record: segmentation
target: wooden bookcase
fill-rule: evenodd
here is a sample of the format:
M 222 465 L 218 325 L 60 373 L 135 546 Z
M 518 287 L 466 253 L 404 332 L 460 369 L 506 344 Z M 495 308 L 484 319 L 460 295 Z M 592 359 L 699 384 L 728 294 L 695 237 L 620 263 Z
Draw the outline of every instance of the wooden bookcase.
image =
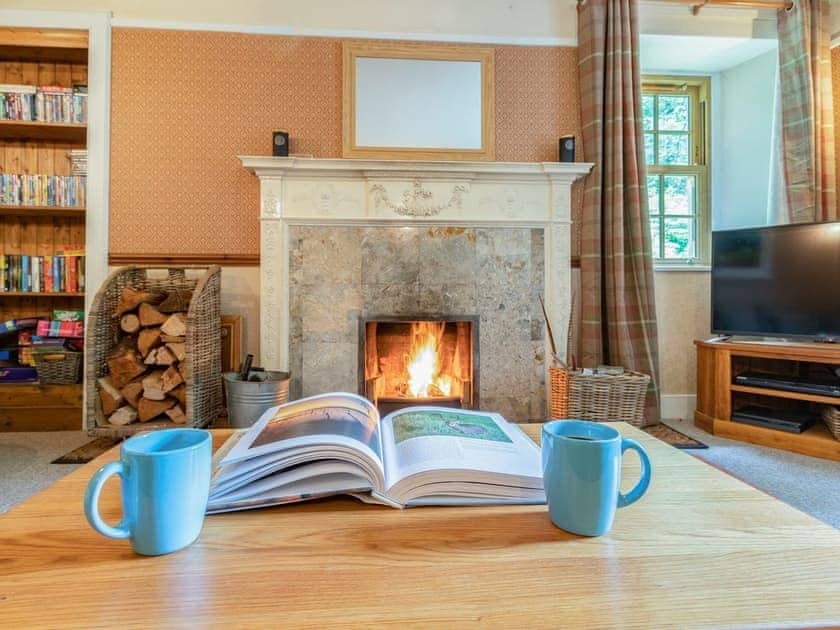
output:
M 734 384 L 736 374 L 750 370 L 768 372 L 783 375 L 795 375 L 803 365 L 811 363 L 832 366 L 840 365 L 840 348 L 829 344 L 805 343 L 741 343 L 725 341 L 698 341 L 694 341 L 697 351 L 697 406 L 694 417 L 696 426 L 719 436 L 823 458 L 840 461 L 840 440 L 836 440 L 821 421 L 799 435 L 731 421 L 732 410 L 739 405 L 754 402 L 770 406 L 804 406 L 810 403 L 840 406 L 840 398 L 761 387 L 752 387 Z
M 88 33 L 82 30 L 17 28 L 0 28 L 0 83 L 70 86 L 88 83 Z M 86 148 L 87 125 L 77 124 L 1 120 L 0 125 L 0 173 L 69 175 L 72 171 L 67 151 Z M 85 244 L 86 208 L 0 205 L 0 254 L 53 255 L 59 246 Z M 48 386 L 0 383 L 0 431 L 78 429 L 82 424 L 82 385 Z M 84 294 L 4 292 L 0 294 L 0 321 L 29 316 L 46 315 L 57 309 L 84 309 Z

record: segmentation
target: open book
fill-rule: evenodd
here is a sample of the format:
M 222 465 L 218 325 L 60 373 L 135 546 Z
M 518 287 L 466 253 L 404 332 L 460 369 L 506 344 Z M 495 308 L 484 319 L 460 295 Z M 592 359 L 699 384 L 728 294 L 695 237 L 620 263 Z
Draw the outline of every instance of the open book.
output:
M 436 407 L 414 407 L 398 410 L 381 419 L 375 407 L 366 399 L 350 393 L 331 393 L 306 398 L 269 409 L 252 427 L 238 431 L 216 452 L 207 513 L 225 512 L 293 502 L 337 494 L 350 494 L 364 501 L 399 507 L 418 505 L 461 505 L 507 503 L 544 503 L 544 497 L 539 449 L 520 429 L 497 414 Z

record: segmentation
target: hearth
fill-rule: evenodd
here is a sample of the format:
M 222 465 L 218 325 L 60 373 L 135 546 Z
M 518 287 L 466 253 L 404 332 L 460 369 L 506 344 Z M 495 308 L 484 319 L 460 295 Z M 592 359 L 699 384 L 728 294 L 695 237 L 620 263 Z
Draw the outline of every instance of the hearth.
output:
M 478 333 L 478 316 L 445 317 L 424 315 L 367 317 L 360 319 L 359 350 L 359 392 L 376 404 L 382 415 L 407 406 L 428 405 L 470 409 L 478 407 L 478 378 L 479 374 Z

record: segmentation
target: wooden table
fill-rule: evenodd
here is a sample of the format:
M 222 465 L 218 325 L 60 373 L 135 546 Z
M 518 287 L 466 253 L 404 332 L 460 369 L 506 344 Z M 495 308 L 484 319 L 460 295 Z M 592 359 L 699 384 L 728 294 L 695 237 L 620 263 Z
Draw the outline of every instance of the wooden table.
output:
M 631 427 L 619 424 L 618 429 L 647 446 L 655 468 L 648 496 L 619 512 L 612 532 L 600 538 L 579 538 L 553 527 L 543 506 L 475 508 L 417 508 L 402 511 L 341 499 L 208 517 L 198 543 L 169 556 L 147 558 L 132 554 L 128 542 L 105 539 L 88 527 L 82 511 L 83 490 L 94 470 L 117 455 L 116 448 L 0 517 L 0 623 L 3 627 L 64 626 L 294 626 L 329 627 L 336 624 L 497 625 L 510 627 L 583 626 L 691 627 L 712 626 L 840 624 L 840 532 Z M 117 482 L 111 481 L 102 494 L 102 512 L 114 522 L 119 516 Z M 625 459 L 626 483 L 635 482 L 638 461 L 630 454 Z M 538 437 L 539 425 L 528 425 L 529 434 Z M 228 432 L 216 432 L 219 444 Z

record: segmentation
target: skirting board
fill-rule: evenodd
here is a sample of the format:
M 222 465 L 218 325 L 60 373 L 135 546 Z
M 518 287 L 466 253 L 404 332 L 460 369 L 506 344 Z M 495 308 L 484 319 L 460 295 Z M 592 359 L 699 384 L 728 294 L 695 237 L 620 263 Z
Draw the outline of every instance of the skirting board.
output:
M 663 394 L 661 397 L 661 417 L 664 419 L 684 419 L 689 420 L 693 418 L 696 405 L 696 395 L 690 394 Z

